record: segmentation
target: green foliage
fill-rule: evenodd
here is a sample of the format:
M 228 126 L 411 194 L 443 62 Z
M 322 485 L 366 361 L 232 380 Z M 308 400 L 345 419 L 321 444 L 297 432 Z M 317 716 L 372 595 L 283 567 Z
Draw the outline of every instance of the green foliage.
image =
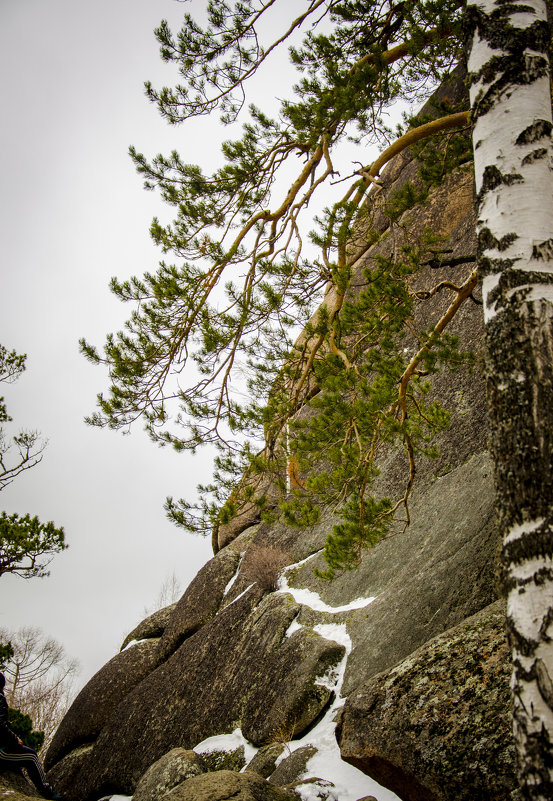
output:
M 417 347 L 413 351 L 413 341 L 408 338 L 405 326 L 412 318 L 414 299 L 404 279 L 419 269 L 421 257 L 432 238 L 426 238 L 421 248 L 405 247 L 402 261 L 377 257 L 374 266 L 364 269 L 365 286 L 342 308 L 339 346 L 348 356 L 344 359 L 329 351 L 320 357 L 314 369 L 320 390 L 309 403 L 309 415 L 298 415 L 291 425 L 290 451 L 297 461 L 305 485 L 281 505 L 285 521 L 294 525 L 313 525 L 317 520 L 320 505 L 336 509 L 342 519 L 326 542 L 325 558 L 329 566 L 329 575 L 358 561 L 361 548 L 373 545 L 389 532 L 394 519 L 391 512 L 400 508 L 387 498 L 377 499 L 371 496 L 371 485 L 377 474 L 374 461 L 379 446 L 383 443 L 405 448 L 413 459 L 417 453 L 432 457 L 438 456 L 432 439 L 449 426 L 450 414 L 436 401 L 426 401 L 431 386 L 427 377 L 446 367 L 452 369 L 472 363 L 472 354 L 459 352 L 457 339 L 433 329 L 418 332 Z M 418 366 L 403 397 L 398 389 L 414 359 Z M 400 505 L 407 507 L 408 492 Z
M 393 221 L 399 220 L 403 213 L 408 210 L 425 201 L 428 195 L 428 186 L 419 187 L 407 180 L 401 187 L 391 194 L 385 208 L 386 215 Z
M 472 161 L 472 143 L 469 129 L 458 131 L 449 131 L 442 135 L 438 143 L 434 137 L 431 141 L 423 140 L 409 146 L 419 165 L 417 184 L 407 180 L 401 187 L 390 194 L 386 204 L 385 211 L 392 221 L 398 221 L 404 212 L 425 201 L 431 187 L 440 185 L 446 176 L 462 165 Z M 444 116 L 463 109 L 451 105 L 450 101 L 443 101 L 432 105 L 435 116 Z M 411 128 L 423 125 L 435 117 L 420 114 L 415 116 L 406 116 L 405 122 Z M 400 127 L 398 133 L 403 133 L 404 129 Z
M 44 732 L 34 731 L 31 717 L 15 709 L 9 708 L 8 715 L 8 719 L 9 725 L 13 732 L 22 740 L 24 745 L 38 751 L 41 747 L 44 741 Z
M 14 651 L 12 646 L 10 642 L 6 643 L 0 642 L 0 670 L 4 670 L 5 666 L 14 655 Z
M 28 514 L 21 516 L 17 514 L 8 515 L 4 511 L 0 515 L 0 576 L 6 573 L 13 573 L 26 578 L 47 576 L 46 567 L 51 560 L 51 556 L 67 548 L 63 528 L 56 528 L 53 522 L 43 523 L 36 517 L 32 517 Z
M 421 354 L 406 356 L 404 348 L 414 301 L 404 280 L 419 268 L 426 243 L 418 243 L 398 259 L 381 259 L 366 273 L 362 290 L 350 287 L 353 268 L 349 244 L 372 199 L 370 166 L 351 168 L 345 192 L 315 217 L 316 228 L 307 239 L 303 233 L 309 204 L 337 175 L 334 160 L 343 141 L 387 143 L 390 134 L 382 114 L 397 100 L 425 97 L 451 68 L 461 52 L 461 1 L 443 0 L 375 4 L 366 0 L 316 0 L 265 44 L 258 25 L 279 3 L 208 2 L 205 26 L 185 14 L 183 27 L 175 36 L 164 21 L 156 31 L 163 59 L 176 65 L 181 81 L 174 87 L 157 90 L 147 83 L 147 94 L 172 125 L 218 111 L 224 124 L 233 122 L 245 107 L 245 84 L 277 47 L 289 41 L 291 59 L 301 75 L 273 117 L 251 104 L 241 137 L 222 143 L 223 164 L 210 175 L 175 152 L 150 159 L 133 147 L 129 152 L 147 189 L 156 189 L 175 213 L 172 223 L 151 222 L 151 237 L 175 262 L 161 262 L 157 271 L 110 284 L 114 294 L 134 307 L 123 331 L 108 336 L 102 353 L 83 339 L 80 349 L 91 362 L 108 367 L 110 390 L 98 396 L 98 411 L 87 419 L 90 424 L 125 430 L 140 418 L 154 441 L 180 450 L 215 445 L 214 482 L 199 488 L 200 502 L 167 499 L 166 512 L 179 525 L 202 534 L 230 520 L 244 502 L 254 502 L 265 521 L 279 514 L 292 525 L 311 525 L 318 519 L 320 504 L 329 504 L 342 515 L 330 561 L 337 568 L 387 531 L 396 505 L 370 498 L 377 444 L 385 441 L 405 448 L 409 455 L 433 452 L 432 437 L 447 424 L 448 414 L 436 403 L 427 403 L 428 385 L 421 377 L 463 359 L 444 332 L 418 332 Z M 407 208 L 424 201 L 429 187 L 464 158 L 464 144 L 451 133 L 444 156 L 436 166 L 419 144 L 422 185 L 406 184 L 385 209 L 393 224 Z M 308 478 L 286 497 L 286 471 L 291 457 Z M 266 487 L 275 486 L 283 498 L 279 510 Z M 283 192 L 277 179 L 283 171 L 293 175 Z M 289 39 L 302 28 L 306 31 L 300 44 Z
M 0 515 L 0 576 L 9 572 L 26 577 L 44 576 L 49 575 L 45 569 L 51 555 L 66 548 L 63 529 L 55 527 L 52 522 L 43 524 L 38 519 L 27 514 L 23 516 L 16 514 L 9 516 L 3 511 Z M 4 399 L 0 396 L 0 490 L 7 486 L 16 476 L 40 463 L 46 442 L 40 440 L 40 435 L 35 431 L 21 431 L 10 438 L 6 436 L 3 424 L 11 422 L 12 418 L 8 415 Z M 18 379 L 25 369 L 26 354 L 18 355 L 14 350 L 10 351 L 0 344 L 0 382 L 9 383 Z M 15 461 L 10 462 L 11 452 L 15 447 L 17 454 Z
M 12 418 L 7 411 L 4 397 L 0 397 L 0 491 L 17 476 L 40 462 L 45 445 L 36 431 L 22 431 L 11 437 L 6 436 L 5 424 L 11 422 Z M 11 383 L 19 378 L 25 369 L 26 354 L 20 355 L 13 350 L 9 351 L 0 344 L 0 382 Z M 14 461 L 9 460 L 14 450 L 17 454 Z
M 25 369 L 26 354 L 18 355 L 14 350 L 10 351 L 0 344 L 0 382 L 11 382 L 17 379 Z M 0 424 L 10 421 L 12 418 L 8 415 L 4 398 L 0 396 Z

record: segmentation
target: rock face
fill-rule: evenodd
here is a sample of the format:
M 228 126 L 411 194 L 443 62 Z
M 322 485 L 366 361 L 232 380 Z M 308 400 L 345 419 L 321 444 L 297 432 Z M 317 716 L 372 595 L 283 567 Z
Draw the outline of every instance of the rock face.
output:
M 301 629 L 288 638 L 286 632 L 300 608 L 284 595 L 271 594 L 263 598 L 253 585 L 248 591 L 222 610 L 212 621 L 186 640 L 168 660 L 162 664 L 122 700 L 99 735 L 83 776 L 79 775 L 79 785 L 85 796 L 99 786 L 106 794 L 113 786 L 130 795 L 140 778 L 152 763 L 174 747 L 191 748 L 206 737 L 229 731 L 240 725 L 245 736 L 258 747 L 284 732 L 287 740 L 299 734 L 317 717 L 329 701 L 331 690 L 315 681 L 343 659 L 344 648 L 309 629 Z M 114 749 L 113 742 L 119 742 L 122 747 Z
M 227 526 L 215 544 L 216 556 L 202 569 L 175 607 L 145 621 L 126 640 L 146 638 L 124 650 L 91 680 L 64 719 L 46 758 L 52 780 L 72 801 L 92 801 L 110 793 L 139 794 L 151 766 L 176 749 L 205 751 L 203 741 L 215 736 L 241 737 L 246 752 L 236 771 L 215 770 L 179 782 L 165 797 L 168 801 L 293 798 L 291 787 L 277 787 L 293 772 L 298 782 L 317 776 L 320 788 L 336 782 L 324 797 L 350 801 L 373 795 L 381 801 L 506 800 L 514 786 L 508 715 L 507 653 L 502 635 L 503 611 L 496 603 L 495 566 L 499 540 L 494 521 L 492 469 L 486 447 L 484 382 L 477 362 L 473 371 L 433 376 L 431 390 L 453 414 L 452 427 L 438 437 L 439 459 L 417 457 L 417 475 L 410 502 L 411 525 L 365 552 L 358 568 L 329 582 L 315 577 L 313 567 L 325 568 L 320 552 L 335 521 L 329 511 L 318 524 L 305 530 L 260 522 L 247 509 L 235 526 Z M 414 326 L 422 330 L 440 318 L 451 301 L 446 292 L 436 292 L 430 306 L 424 298 L 440 280 L 459 285 L 473 268 L 475 252 L 472 173 L 466 165 L 449 174 L 422 205 L 404 212 L 400 226 L 390 227 L 384 204 L 408 181 L 416 182 L 419 168 L 412 154 L 405 151 L 390 164 L 368 225 L 378 240 L 358 259 L 357 270 L 400 247 L 406 230 L 415 239 L 429 229 L 441 237 L 440 247 L 455 262 L 440 269 L 428 262 L 409 280 L 411 290 L 420 294 L 414 309 Z M 480 353 L 482 338 L 481 306 L 467 301 L 450 326 L 464 347 Z M 385 449 L 380 456 L 378 489 L 393 498 L 405 486 L 406 464 L 403 454 Z M 288 556 L 278 588 L 252 579 L 253 550 Z M 340 699 L 346 699 L 338 730 L 344 758 L 368 776 L 345 764 L 343 784 L 316 761 L 319 748 L 336 749 L 334 732 Z M 460 80 L 437 93 L 452 100 L 464 90 Z M 240 744 L 234 741 L 218 750 L 235 752 Z M 246 517 L 252 525 L 242 531 Z M 297 755 L 286 765 L 290 751 Z
M 64 725 L 58 729 L 48 751 L 46 767 L 67 754 L 69 750 L 94 740 L 108 721 L 122 699 L 144 678 L 151 673 L 158 661 L 158 639 L 142 641 L 113 657 L 88 683 L 79 694 L 64 719 Z
M 134 641 L 138 642 L 147 639 L 153 639 L 158 638 L 162 635 L 174 613 L 176 604 L 172 604 L 155 612 L 144 620 L 128 634 L 121 646 L 121 650 L 124 650 L 128 644 Z
M 515 750 L 510 735 L 511 730 L 509 685 L 511 672 L 510 656 L 505 634 L 504 613 L 501 603 L 497 602 L 444 634 L 434 638 L 392 669 L 379 674 L 352 693 L 345 703 L 339 734 L 342 757 L 393 789 L 404 801 L 489 801 L 509 801 L 515 783 Z
M 298 801 L 298 795 L 273 786 L 266 782 L 263 778 L 252 772 L 241 774 L 230 771 L 219 771 L 190 779 L 180 785 L 166 796 L 166 801 Z

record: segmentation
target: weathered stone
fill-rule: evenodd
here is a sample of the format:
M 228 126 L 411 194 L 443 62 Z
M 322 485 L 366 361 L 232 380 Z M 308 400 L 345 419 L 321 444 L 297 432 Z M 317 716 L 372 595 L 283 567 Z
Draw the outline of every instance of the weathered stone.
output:
M 273 784 L 280 786 L 288 785 L 298 780 L 304 771 L 310 758 L 318 751 L 314 746 L 309 745 L 298 748 L 282 761 L 276 769 L 270 776 L 269 781 Z
M 481 453 L 448 473 L 413 491 L 411 507 L 411 525 L 405 530 L 365 552 L 358 569 L 340 574 L 331 582 L 315 578 L 313 567 L 325 568 L 321 557 L 315 557 L 297 570 L 291 584 L 318 592 L 329 606 L 344 605 L 358 597 L 376 596 L 376 600 L 362 608 L 326 617 L 325 621 L 345 622 L 354 647 L 348 659 L 342 694 L 346 695 L 372 676 L 393 666 L 429 639 L 445 631 L 496 600 L 494 575 L 499 538 L 495 524 L 493 479 L 491 462 L 487 453 Z M 323 617 L 304 608 L 297 619 L 310 626 Z
M 298 801 L 297 795 L 270 784 L 256 773 L 247 771 L 241 774 L 231 771 L 219 771 L 213 773 L 209 773 L 190 779 L 177 787 L 164 797 L 164 801 Z
M 236 749 L 228 750 L 209 750 L 201 753 L 201 758 L 206 768 L 207 773 L 221 770 L 230 770 L 239 772 L 246 766 L 245 751 L 243 744 Z
M 343 658 L 345 648 L 305 628 L 286 638 L 286 631 L 299 610 L 287 596 L 271 594 L 262 599 L 255 586 L 220 612 L 211 622 L 186 640 L 177 651 L 121 702 L 100 734 L 76 782 L 79 798 L 108 789 L 130 795 L 141 776 L 153 762 L 174 747 L 190 748 L 212 735 L 233 731 L 240 724 L 245 737 L 256 745 L 262 745 L 283 732 L 290 738 L 307 728 L 330 700 L 331 691 L 315 681 Z
M 188 779 L 206 772 L 202 759 L 194 751 L 176 748 L 166 754 L 149 768 L 140 780 L 133 795 L 133 801 L 158 801 L 167 793 L 175 787 Z
M 176 607 L 176 602 L 152 613 L 140 623 L 130 632 L 122 643 L 121 650 L 125 649 L 128 644 L 134 640 L 139 641 L 146 639 L 159 638 L 163 633 Z
M 332 694 L 328 688 L 315 680 L 326 673 L 330 667 L 339 663 L 346 652 L 343 646 L 323 638 L 309 629 L 303 628 L 285 639 L 275 648 L 264 654 L 264 658 L 259 660 L 258 665 L 263 665 L 264 678 L 260 681 L 256 675 L 254 685 L 250 687 L 242 719 L 242 730 L 245 737 L 255 745 L 261 745 L 274 740 L 291 740 L 300 736 L 320 714 L 330 701 Z M 253 630 L 257 640 L 253 647 L 263 654 L 264 628 Z M 278 596 L 270 600 L 273 610 L 289 602 Z
M 342 714 L 339 742 L 343 758 L 398 794 L 405 801 L 509 801 L 516 786 L 514 745 L 511 731 L 509 682 L 511 673 L 510 656 L 505 634 L 505 618 L 501 602 L 497 602 L 451 630 L 433 639 L 394 668 L 376 676 L 348 697 Z
M 289 739 L 308 727 L 330 701 L 330 690 L 318 686 L 313 679 L 339 660 L 344 649 L 314 635 L 315 624 L 344 623 L 352 644 L 341 694 L 350 696 L 353 721 L 353 699 L 372 688 L 377 721 L 359 714 L 360 759 L 370 759 L 362 744 L 376 740 L 375 760 L 382 776 L 405 777 L 411 797 L 436 800 L 436 784 L 454 792 L 457 770 L 451 733 L 430 717 L 437 708 L 461 739 L 460 772 L 475 801 L 473 778 L 465 779 L 471 767 L 493 775 L 504 754 L 494 738 L 477 737 L 478 754 L 471 754 L 465 725 L 473 711 L 466 696 L 471 686 L 457 652 L 449 663 L 439 666 L 446 678 L 432 674 L 429 655 L 416 651 L 432 678 L 425 689 L 405 682 L 405 698 L 396 688 L 394 669 L 407 668 L 411 654 L 440 635 L 447 653 L 449 638 L 454 652 L 459 623 L 494 602 L 494 568 L 499 538 L 495 527 L 492 472 L 486 446 L 484 384 L 478 366 L 472 374 L 464 370 L 430 376 L 430 399 L 438 398 L 452 413 L 452 427 L 438 436 L 439 457 L 435 460 L 417 454 L 417 475 L 410 499 L 411 527 L 395 533 L 364 554 L 359 567 L 328 582 L 314 577 L 313 567 L 325 568 L 319 552 L 335 521 L 332 511 L 323 510 L 323 521 L 304 531 L 280 523 L 250 527 L 233 540 L 238 531 L 258 518 L 250 510 L 221 534 L 222 549 L 194 580 L 175 609 L 160 641 L 159 658 L 165 661 L 111 710 L 93 748 L 71 762 L 73 751 L 51 771 L 65 770 L 68 795 L 75 788 L 75 801 L 109 792 L 130 794 L 151 762 L 176 746 L 188 749 L 211 735 L 229 733 L 240 726 L 244 735 L 256 744 Z M 412 324 L 421 332 L 443 315 L 453 296 L 449 290 L 433 293 L 431 303 L 422 296 L 445 279 L 458 286 L 473 269 L 476 249 L 471 168 L 463 166 L 430 191 L 427 202 L 406 212 L 395 227 L 383 211 L 392 191 L 420 179 L 414 154 L 407 150 L 385 168 L 382 191 L 377 193 L 350 249 L 358 254 L 352 286 L 363 285 L 362 268 L 400 251 L 406 241 L 416 242 L 428 227 L 443 238 L 438 247 L 456 263 L 446 266 L 428 263 L 407 281 L 415 297 Z M 286 551 L 292 564 L 313 556 L 289 574 L 291 587 L 314 590 L 330 608 L 324 611 L 293 602 L 289 595 L 262 593 L 247 574 L 248 557 L 257 547 Z M 400 449 L 381 448 L 374 492 L 396 499 L 404 493 L 408 464 Z M 480 353 L 483 327 L 481 308 L 468 300 L 447 329 L 460 337 L 461 347 Z M 422 733 L 420 766 L 409 762 L 409 749 L 417 755 L 405 706 L 416 692 L 427 706 L 410 710 Z M 496 657 L 477 647 L 472 670 L 493 685 L 497 676 L 487 676 Z M 482 721 L 492 720 L 498 701 L 493 694 L 480 696 Z M 453 684 L 458 670 L 460 693 L 447 706 L 443 682 Z M 359 597 L 377 596 L 371 605 L 335 612 Z M 463 82 L 439 90 L 455 103 Z M 368 228 L 382 236 L 373 246 L 366 247 Z M 410 352 L 419 344 L 409 334 L 402 345 Z M 380 681 L 390 681 L 389 708 Z M 453 723 L 457 708 L 461 714 L 458 730 Z M 347 300 L 354 300 L 356 288 L 349 291 Z M 240 785 L 233 798 L 247 791 Z
M 239 552 L 231 548 L 226 548 L 204 565 L 192 581 L 177 605 L 160 641 L 159 647 L 161 659 L 166 659 L 177 650 L 186 638 L 194 634 L 214 617 L 220 606 L 224 596 L 225 588 L 236 571 L 239 560 Z
M 92 751 L 93 745 L 90 744 L 78 747 L 70 752 L 60 760 L 49 770 L 47 774 L 49 782 L 55 789 L 64 787 L 64 794 L 69 799 L 73 799 L 75 796 L 73 791 L 76 786 L 75 778 L 79 773 L 82 767 L 87 764 L 88 759 Z
M 238 537 L 244 531 L 260 522 L 261 516 L 259 506 L 251 502 L 245 502 L 241 507 L 238 513 L 227 523 L 223 524 L 219 524 L 216 534 L 216 553 Z
M 18 771 L 11 771 L 0 769 L 0 799 L 7 801 L 26 801 L 30 798 L 34 799 L 40 796 L 35 787 Z
M 267 779 L 274 771 L 276 767 L 276 762 L 281 755 L 285 748 L 285 745 L 281 743 L 271 743 L 271 744 L 261 747 L 249 763 L 247 769 L 253 771 Z
M 45 758 L 45 766 L 48 768 L 71 750 L 82 744 L 89 743 L 95 739 L 122 699 L 153 670 L 158 662 L 158 640 L 144 640 L 119 653 L 98 671 L 78 695 L 57 730 Z

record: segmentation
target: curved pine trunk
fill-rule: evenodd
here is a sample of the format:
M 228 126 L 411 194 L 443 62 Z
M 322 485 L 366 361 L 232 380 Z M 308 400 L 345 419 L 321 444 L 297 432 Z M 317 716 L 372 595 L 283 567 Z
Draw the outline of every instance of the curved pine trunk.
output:
M 468 65 L 472 114 L 478 220 L 479 266 L 482 281 L 488 361 L 488 392 L 491 427 L 491 448 L 496 467 L 498 517 L 503 537 L 503 567 L 508 598 L 508 626 L 513 655 L 513 698 L 514 732 L 520 760 L 520 779 L 523 796 L 534 801 L 550 801 L 553 797 L 553 181 L 551 145 L 552 124 L 548 50 L 551 35 L 544 0 L 517 2 L 483 0 L 466 4 L 469 44 Z

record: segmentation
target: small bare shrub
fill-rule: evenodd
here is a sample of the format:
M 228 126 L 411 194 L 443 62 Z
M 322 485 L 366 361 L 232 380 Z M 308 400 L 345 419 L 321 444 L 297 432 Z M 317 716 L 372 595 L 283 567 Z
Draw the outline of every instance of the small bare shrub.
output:
M 275 591 L 277 588 L 279 576 L 284 567 L 289 563 L 289 555 L 285 552 L 277 548 L 258 546 L 253 546 L 245 553 L 242 569 L 243 576 L 248 580 L 257 583 L 264 591 L 269 592 Z

